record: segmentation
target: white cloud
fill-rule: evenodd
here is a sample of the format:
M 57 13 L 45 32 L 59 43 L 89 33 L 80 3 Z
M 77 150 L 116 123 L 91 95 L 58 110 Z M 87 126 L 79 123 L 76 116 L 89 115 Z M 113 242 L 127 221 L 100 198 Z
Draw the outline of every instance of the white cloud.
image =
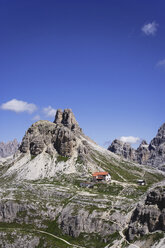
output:
M 56 113 L 56 109 L 54 109 L 50 106 L 43 108 L 43 110 L 44 114 L 48 117 L 54 117 Z
M 32 120 L 37 121 L 41 119 L 40 116 L 41 115 L 35 115 L 32 119 Z
M 14 99 L 13 99 L 5 103 L 3 103 L 0 107 L 0 108 L 4 110 L 8 110 L 13 111 L 18 113 L 23 112 L 33 113 L 37 108 L 35 104 L 25 102 L 20 100 Z
M 153 35 L 151 36 L 155 35 L 158 28 L 159 24 L 158 24 L 154 21 L 151 23 L 146 24 L 141 28 L 143 29 L 141 29 L 144 34 L 148 36 Z
M 160 66 L 165 67 L 165 59 L 158 61 L 157 66 Z
M 122 136 L 121 138 L 120 136 L 120 141 L 125 142 L 123 143 L 127 142 L 125 143 L 135 144 L 140 141 L 140 138 L 139 137 L 127 136 Z

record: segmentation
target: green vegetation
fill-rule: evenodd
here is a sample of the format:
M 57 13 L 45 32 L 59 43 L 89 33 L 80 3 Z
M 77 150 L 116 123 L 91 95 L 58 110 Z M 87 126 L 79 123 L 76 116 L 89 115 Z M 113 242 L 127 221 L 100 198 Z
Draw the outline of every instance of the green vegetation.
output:
M 36 159 L 34 158 L 38 155 L 31 155 L 31 160 Z
M 14 241 L 15 240 L 14 235 L 13 235 L 9 232 L 6 233 L 6 238 L 8 242 L 12 244 Z
M 57 223 L 57 219 L 54 221 L 50 222 L 46 222 L 44 223 L 48 226 L 46 230 L 46 231 L 64 239 L 73 244 L 77 245 L 81 245 L 86 247 L 87 248 L 101 248 L 105 247 L 106 243 L 114 243 L 113 242 L 114 240 L 122 238 L 118 232 L 116 232 L 110 235 L 106 236 L 106 242 L 105 244 L 104 240 L 105 239 L 96 233 L 81 233 L 78 237 L 74 237 L 64 234 L 63 235 L 61 228 L 60 230 Z
M 164 233 L 162 232 L 156 232 L 153 236 L 153 241 L 156 242 L 160 241 L 160 239 L 164 238 Z
M 124 190 L 123 191 L 121 195 L 122 196 L 127 198 L 130 199 L 138 200 L 140 196 L 144 194 L 148 189 L 149 187 L 148 185 L 142 186 L 131 185 L 131 186 L 127 188 Z
M 58 154 L 57 161 L 56 159 L 57 163 L 62 162 L 66 162 L 69 158 L 70 157 L 66 157 L 59 155 Z
M 88 205 L 86 206 L 85 207 L 85 211 L 86 209 L 89 213 L 90 215 L 93 211 L 102 212 L 106 212 L 104 211 L 109 210 L 110 205 L 106 207 L 108 208 L 99 207 L 95 205 Z
M 105 243 L 103 237 L 102 237 L 99 235 L 95 233 L 81 233 L 77 239 L 76 237 L 77 243 L 77 244 L 81 244 L 81 245 L 86 247 L 89 248 L 104 248 L 106 244 Z M 109 243 L 109 240 L 108 241 Z
M 24 229 L 35 229 L 34 225 L 32 224 L 19 223 L 15 222 L 8 223 L 6 222 L 0 222 L 0 229 L 12 229 L 10 228 L 17 229 L 17 228 Z
M 122 241 L 121 248 L 129 247 L 128 246 L 128 244 L 125 240 L 123 243 Z
M 52 248 L 67 248 L 72 247 L 62 241 L 55 238 L 47 234 L 41 233 L 36 230 L 35 230 L 28 228 L 24 228 L 20 227 L 18 228 L 8 227 L 10 228 L 3 227 L 5 228 L 0 228 L 0 232 L 5 232 L 5 237 L 4 237 L 7 242 L 5 243 L 13 244 L 16 239 L 22 237 L 26 237 L 27 241 L 28 239 L 30 240 L 34 237 L 38 237 L 39 239 L 39 244 L 35 247 L 38 248 L 43 248 L 47 247 Z
M 123 188 L 124 187 L 120 185 L 115 183 L 110 184 L 104 183 L 100 182 L 102 183 L 98 183 L 94 186 L 97 188 L 93 190 L 95 191 L 102 194 L 106 194 L 114 196 L 116 196 L 120 193 Z
M 118 231 L 115 232 L 107 237 L 107 238 L 109 245 L 113 245 L 113 242 L 116 240 L 120 240 L 121 238 L 121 237 Z

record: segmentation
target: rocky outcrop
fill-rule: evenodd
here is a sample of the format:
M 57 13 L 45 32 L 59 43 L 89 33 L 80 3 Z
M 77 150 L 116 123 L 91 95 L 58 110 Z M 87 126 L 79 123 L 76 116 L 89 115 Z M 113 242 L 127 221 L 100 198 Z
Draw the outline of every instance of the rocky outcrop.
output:
M 153 232 L 158 230 L 165 231 L 165 188 L 160 187 L 151 191 L 147 196 L 145 201 L 143 205 L 142 204 L 138 204 L 132 215 L 130 223 L 128 229 L 126 233 L 127 239 L 130 241 L 134 239 L 136 237 L 142 236 L 149 233 L 149 232 Z
M 20 146 L 20 151 L 24 153 L 29 151 L 31 154 L 36 156 L 44 151 L 51 155 L 57 153 L 62 156 L 67 157 L 71 157 L 75 149 L 81 154 L 85 149 L 83 144 L 78 144 L 77 138 L 81 135 L 79 134 L 83 135 L 82 131 L 77 122 L 70 108 L 63 111 L 59 109 L 56 113 L 54 123 L 47 121 L 39 121 L 33 124 L 27 131 L 24 137 Z
M 79 131 L 81 130 L 79 126 L 71 109 L 66 109 L 63 111 L 60 109 L 58 109 L 56 113 L 56 114 L 55 118 L 54 123 L 59 124 L 61 124 L 67 127 L 71 130 L 73 131 L 74 130 L 79 130 Z
M 111 222 L 110 219 L 111 215 L 105 218 L 104 217 L 103 213 L 101 212 L 94 211 L 91 213 L 83 208 L 79 209 L 75 212 L 74 208 L 74 204 L 68 204 L 62 211 L 58 219 L 59 226 L 63 233 L 67 234 L 73 237 L 77 237 L 82 233 L 86 233 L 90 234 L 94 233 L 98 233 L 103 237 L 111 234 L 119 230 L 120 229 L 120 225 Z
M 3 157 L 4 158 L 12 155 L 18 150 L 19 144 L 17 140 L 15 139 L 12 141 L 10 141 L 6 143 L 2 142 L 0 142 L 0 157 Z
M 0 204 L 0 222 L 10 222 L 16 219 L 17 217 L 18 212 L 25 211 L 25 209 L 26 209 L 24 205 L 21 205 L 16 202 L 10 201 L 10 200 L 6 202 L 1 201 Z
M 165 165 L 165 122 L 159 129 L 157 134 L 155 138 L 153 139 L 152 140 L 149 145 L 150 156 L 147 162 L 149 162 L 146 164 L 150 164 L 155 166 L 160 164 Z
M 149 146 L 145 140 L 142 141 L 140 145 L 136 150 L 132 148 L 131 147 L 130 145 L 119 140 L 114 140 L 110 146 L 109 145 L 108 150 L 117 154 L 118 155 L 123 157 L 128 160 L 136 162 L 140 164 L 144 164 L 153 166 L 158 167 L 160 166 L 163 169 L 161 166 L 165 165 L 165 122 L 159 129 L 157 134 L 155 138 L 151 140 Z
M 136 159 L 134 160 L 140 164 L 145 164 L 146 162 L 147 161 L 148 161 L 150 154 L 148 147 L 149 147 L 149 146 L 145 140 L 143 140 L 135 152 L 136 156 L 135 155 Z
M 122 141 L 115 139 L 109 147 L 108 150 L 120 156 L 122 156 L 126 159 L 130 160 L 134 160 L 135 158 L 135 153 L 134 149 L 130 146 L 130 144 L 122 142 Z

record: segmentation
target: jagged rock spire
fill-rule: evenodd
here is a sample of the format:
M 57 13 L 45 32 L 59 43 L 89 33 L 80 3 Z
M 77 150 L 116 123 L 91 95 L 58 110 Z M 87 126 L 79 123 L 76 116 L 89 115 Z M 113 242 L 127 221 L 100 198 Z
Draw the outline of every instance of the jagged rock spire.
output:
M 76 129 L 80 129 L 80 128 L 77 121 L 76 120 L 74 115 L 71 109 L 64 109 L 64 111 L 63 111 L 60 109 L 58 109 L 56 113 L 56 114 L 55 118 L 54 123 L 59 124 L 64 124 L 62 125 L 66 126 L 72 130 Z
M 62 123 L 63 116 L 63 112 L 62 109 L 58 109 L 56 113 L 54 123 L 58 124 L 61 123 Z

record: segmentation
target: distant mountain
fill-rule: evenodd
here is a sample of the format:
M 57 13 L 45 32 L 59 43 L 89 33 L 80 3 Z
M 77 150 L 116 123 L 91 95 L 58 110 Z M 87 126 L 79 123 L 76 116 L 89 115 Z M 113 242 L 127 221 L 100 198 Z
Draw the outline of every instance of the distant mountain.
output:
M 17 140 L 17 139 L 12 140 L 14 141 L 10 141 L 6 143 L 2 142 L 0 142 L 0 157 L 4 158 L 14 154 L 18 149 L 19 145 L 18 141 Z
M 115 139 L 112 143 L 108 148 L 108 150 L 118 155 L 123 157 L 128 160 L 133 161 L 140 164 L 149 165 L 163 169 L 165 165 L 165 122 L 159 129 L 157 134 L 156 137 L 151 140 L 150 144 L 149 144 L 144 140 L 142 141 L 140 145 L 136 150 L 131 147 L 130 144 L 122 142 L 122 141 Z

